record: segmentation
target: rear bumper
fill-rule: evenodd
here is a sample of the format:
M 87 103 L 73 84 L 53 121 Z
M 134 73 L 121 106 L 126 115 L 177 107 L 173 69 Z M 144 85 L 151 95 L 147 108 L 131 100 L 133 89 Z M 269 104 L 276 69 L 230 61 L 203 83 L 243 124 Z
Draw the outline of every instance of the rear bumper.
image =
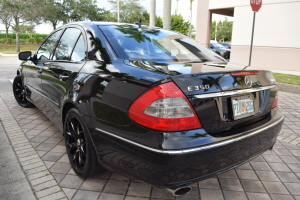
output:
M 263 126 L 257 128 L 237 137 L 197 147 L 177 150 L 167 150 L 151 148 L 120 137 L 106 131 L 100 129 L 96 129 L 98 134 L 94 134 L 101 137 L 101 142 L 97 143 L 96 147 L 100 163 L 104 166 L 118 171 L 128 176 L 151 184 L 157 186 L 169 188 L 174 188 L 208 178 L 224 172 L 236 167 L 260 155 L 264 152 L 272 147 L 276 143 L 276 138 L 280 131 L 283 123 L 283 118 L 280 113 L 280 117 L 277 115 L 276 119 L 271 120 Z

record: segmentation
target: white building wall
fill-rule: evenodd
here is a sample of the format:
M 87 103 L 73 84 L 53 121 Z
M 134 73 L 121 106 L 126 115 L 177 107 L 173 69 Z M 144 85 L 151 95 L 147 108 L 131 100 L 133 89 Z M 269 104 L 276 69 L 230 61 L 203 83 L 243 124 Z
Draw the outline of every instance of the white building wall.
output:
M 256 14 L 254 41 L 254 46 L 280 47 L 300 48 L 300 11 L 300 1 L 296 2 L 282 3 L 263 4 L 260 10 Z M 232 40 L 232 45 L 249 45 L 251 38 L 253 16 L 253 12 L 250 6 L 242 6 L 240 7 L 235 7 L 234 12 L 234 22 Z
M 300 0 L 264 0 L 261 9 L 256 14 L 256 18 L 251 66 L 263 69 L 293 70 L 298 71 L 300 70 L 300 19 Z M 234 8 L 234 14 L 231 57 L 230 62 L 239 64 L 248 65 L 249 61 L 251 34 L 252 30 L 253 12 L 251 8 L 249 0 L 209 0 L 209 10 L 221 9 Z

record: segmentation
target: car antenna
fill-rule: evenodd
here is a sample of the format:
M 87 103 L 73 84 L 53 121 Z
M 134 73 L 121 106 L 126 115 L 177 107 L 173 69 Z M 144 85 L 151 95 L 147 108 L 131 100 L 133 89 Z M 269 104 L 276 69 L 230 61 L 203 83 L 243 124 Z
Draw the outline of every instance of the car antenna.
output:
M 140 22 L 136 22 L 134 23 L 140 27 L 138 28 L 141 28 L 142 22 L 142 18 L 138 21 Z

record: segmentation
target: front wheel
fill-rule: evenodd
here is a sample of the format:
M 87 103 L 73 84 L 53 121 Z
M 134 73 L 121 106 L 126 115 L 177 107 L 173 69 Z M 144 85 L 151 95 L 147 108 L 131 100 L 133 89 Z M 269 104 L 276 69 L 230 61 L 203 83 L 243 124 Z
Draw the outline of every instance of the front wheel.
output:
M 18 75 L 14 78 L 13 85 L 13 90 L 14 96 L 16 100 L 20 106 L 29 108 L 35 106 L 32 103 L 27 100 L 26 95 L 26 90 L 23 84 L 22 79 L 20 75 Z
M 88 130 L 80 114 L 76 109 L 72 108 L 67 114 L 66 119 L 64 125 L 64 132 L 66 148 L 70 163 L 74 171 L 80 176 L 84 178 L 89 177 L 93 175 L 97 172 L 101 172 L 105 170 L 99 165 L 96 153 L 89 135 L 88 134 Z

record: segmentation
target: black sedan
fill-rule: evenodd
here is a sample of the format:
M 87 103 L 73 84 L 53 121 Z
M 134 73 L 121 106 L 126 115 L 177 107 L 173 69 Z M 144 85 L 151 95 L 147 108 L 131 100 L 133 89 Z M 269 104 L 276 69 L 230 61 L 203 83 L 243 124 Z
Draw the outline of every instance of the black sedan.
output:
M 218 43 L 220 44 L 227 49 L 231 49 L 231 43 L 227 43 L 223 42 L 224 43 Z
M 34 105 L 43 111 L 61 131 L 65 138 L 66 150 L 73 169 L 80 177 L 87 177 L 106 169 L 118 171 L 129 177 L 143 181 L 153 185 L 169 189 L 176 195 L 181 195 L 190 191 L 190 184 L 222 173 L 245 163 L 272 148 L 280 131 L 283 121 L 283 117 L 277 106 L 277 89 L 275 80 L 270 71 L 245 68 L 245 66 L 229 65 L 227 61 L 192 39 L 168 30 L 137 25 L 96 22 L 78 22 L 62 26 L 49 35 L 34 55 L 29 52 L 20 52 L 19 59 L 23 61 L 13 82 L 13 91 L 17 102 L 23 107 L 30 107 Z
M 219 55 L 225 58 L 226 59 L 230 59 L 230 56 L 231 50 L 225 47 L 218 43 L 210 43 L 210 49 Z

